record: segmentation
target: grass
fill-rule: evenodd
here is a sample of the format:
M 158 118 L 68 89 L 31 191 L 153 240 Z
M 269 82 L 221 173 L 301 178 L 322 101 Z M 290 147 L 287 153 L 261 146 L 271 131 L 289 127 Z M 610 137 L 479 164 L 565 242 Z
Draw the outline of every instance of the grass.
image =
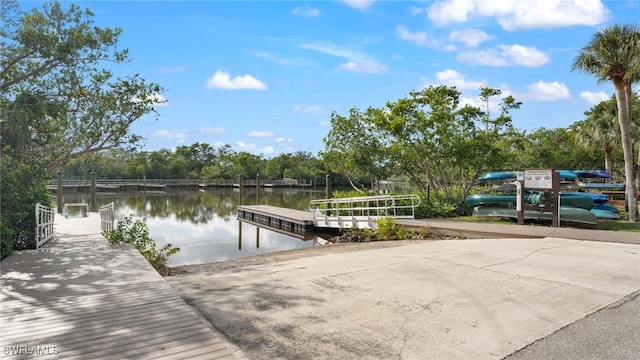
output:
M 629 232 L 636 232 L 640 233 L 640 222 L 631 223 L 623 219 L 615 221 L 606 221 L 598 223 L 598 228 L 602 230 L 618 231 Z M 517 223 L 507 219 L 499 219 L 488 217 L 461 216 L 459 217 L 451 218 L 451 220 L 467 222 L 481 223 L 500 224 L 507 224 L 512 225 Z M 620 214 L 624 216 L 624 214 Z
M 633 223 L 623 220 L 618 220 L 620 221 L 601 222 L 598 227 L 602 230 L 622 231 L 627 232 L 636 232 L 640 233 L 640 222 Z

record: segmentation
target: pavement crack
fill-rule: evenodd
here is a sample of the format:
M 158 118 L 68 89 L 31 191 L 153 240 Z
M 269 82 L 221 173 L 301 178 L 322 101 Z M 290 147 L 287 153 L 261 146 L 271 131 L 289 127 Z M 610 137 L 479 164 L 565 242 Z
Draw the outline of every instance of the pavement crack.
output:
M 559 247 L 563 247 L 565 245 L 557 245 L 559 246 L 544 247 L 546 248 L 537 249 L 526 254 L 525 256 L 514 259 L 507 260 L 502 262 L 485 265 L 480 267 L 480 269 L 483 269 L 494 266 L 502 265 L 515 262 L 526 259 L 533 255 L 534 254 L 550 249 L 559 248 Z

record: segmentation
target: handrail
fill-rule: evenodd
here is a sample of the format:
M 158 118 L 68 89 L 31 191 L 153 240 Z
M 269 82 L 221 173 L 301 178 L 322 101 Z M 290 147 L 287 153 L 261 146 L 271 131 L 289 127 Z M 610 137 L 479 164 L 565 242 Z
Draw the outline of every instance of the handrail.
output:
M 114 217 L 115 209 L 114 204 L 112 201 L 111 203 L 104 205 L 98 210 L 101 220 L 101 232 L 109 232 L 113 230 L 114 226 L 115 216 Z
M 38 203 L 35 207 L 36 233 L 36 249 L 38 249 L 43 245 L 50 240 L 54 238 L 54 233 L 53 229 L 54 223 L 55 212 L 52 208 L 42 205 Z
M 314 226 L 324 225 L 326 227 L 358 227 L 375 228 L 375 220 L 388 217 L 410 219 L 415 218 L 415 208 L 420 205 L 420 197 L 415 194 L 406 194 L 404 195 L 384 195 L 357 197 L 325 199 L 311 200 L 309 203 L 309 208 L 313 216 Z

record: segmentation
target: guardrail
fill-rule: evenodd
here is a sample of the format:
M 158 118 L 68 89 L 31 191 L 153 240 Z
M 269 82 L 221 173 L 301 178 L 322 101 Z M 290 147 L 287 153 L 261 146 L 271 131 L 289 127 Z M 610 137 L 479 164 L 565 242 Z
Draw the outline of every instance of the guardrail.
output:
M 359 197 L 342 198 L 311 200 L 309 204 L 309 208 L 313 216 L 314 226 L 318 227 L 339 228 L 349 228 L 353 227 L 375 229 L 377 219 L 390 217 L 398 219 L 415 219 L 415 208 L 420 205 L 420 196 L 413 194 L 408 195 L 386 195 Z
M 101 220 L 101 232 L 108 232 L 113 230 L 115 217 L 114 214 L 114 204 L 112 201 L 110 204 L 104 205 L 98 210 Z
M 54 230 L 53 232 L 55 212 L 52 208 L 42 205 L 38 203 L 35 208 L 36 232 L 36 249 L 38 249 L 43 245 L 54 237 Z

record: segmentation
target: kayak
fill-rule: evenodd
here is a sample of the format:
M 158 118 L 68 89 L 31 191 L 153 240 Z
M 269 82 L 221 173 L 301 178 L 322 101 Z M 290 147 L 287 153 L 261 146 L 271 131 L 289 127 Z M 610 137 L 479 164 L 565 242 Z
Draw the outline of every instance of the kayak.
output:
M 560 209 L 560 221 L 593 225 L 598 225 L 598 220 L 595 214 L 588 210 L 572 207 L 566 207 L 562 206 Z M 473 208 L 473 216 L 482 217 L 503 217 L 517 219 L 518 215 L 516 208 L 494 207 L 488 207 L 478 206 Z M 552 221 L 554 215 L 550 212 L 540 212 L 533 210 L 524 210 L 524 216 L 525 220 Z
M 515 204 L 517 200 L 517 194 L 473 194 L 465 197 L 465 207 L 470 208 L 480 205 L 493 204 Z M 560 198 L 561 206 L 568 206 L 586 209 L 590 209 L 594 207 L 594 201 L 588 196 L 582 194 L 584 193 L 563 193 Z M 534 194 L 525 194 L 525 203 L 539 203 L 541 200 L 538 193 Z
M 608 172 L 601 170 L 573 170 L 574 173 L 580 178 L 611 178 L 611 176 Z
M 596 203 L 593 209 L 606 210 L 614 213 L 618 213 L 621 211 L 615 207 L 608 204 L 602 203 Z
M 613 212 L 606 210 L 598 209 L 594 208 L 589 211 L 591 212 L 595 215 L 597 219 L 603 219 L 616 220 L 621 219 L 619 215 Z
M 605 203 L 609 201 L 609 196 L 605 194 L 596 193 L 578 192 L 564 192 L 560 195 L 563 196 L 583 196 L 590 197 L 593 201 L 593 202 L 597 204 L 600 203 Z
M 518 171 L 500 171 L 498 172 L 490 172 L 482 174 L 477 180 L 480 182 L 484 182 L 489 181 L 517 179 Z M 556 170 L 556 171 L 561 179 L 577 179 L 578 176 L 572 171 L 568 170 Z
M 580 188 L 591 189 L 614 190 L 624 190 L 625 188 L 625 184 L 609 183 L 590 183 L 578 182 L 578 184 Z

